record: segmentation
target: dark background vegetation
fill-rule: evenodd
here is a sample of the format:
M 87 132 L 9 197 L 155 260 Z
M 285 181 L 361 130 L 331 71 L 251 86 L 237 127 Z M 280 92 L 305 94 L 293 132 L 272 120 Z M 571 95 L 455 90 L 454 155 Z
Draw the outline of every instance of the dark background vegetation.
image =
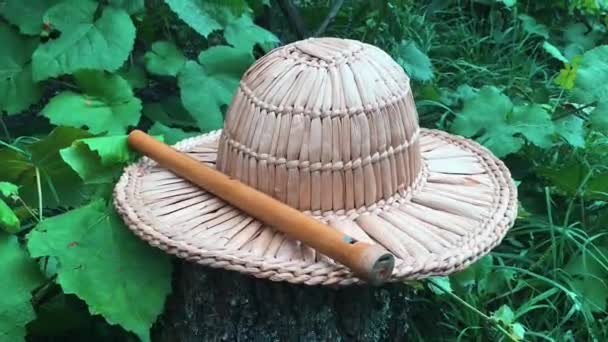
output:
M 362 0 L 275 0 L 165 0 L 50 0 L 30 1 L 0 0 L 0 266 L 5 273 L 0 285 L 0 340 L 146 340 L 171 290 L 171 264 L 169 258 L 131 236 L 111 207 L 111 190 L 123 166 L 137 158 L 125 145 L 125 133 L 137 126 L 168 142 L 221 127 L 225 109 L 243 71 L 257 58 L 275 46 L 311 36 L 333 36 L 357 39 L 379 46 L 393 56 L 411 77 L 421 124 L 478 140 L 506 162 L 518 184 L 521 209 L 515 226 L 498 248 L 468 269 L 452 276 L 410 283 L 418 291 L 411 304 L 416 307 L 416 317 L 408 324 L 412 340 L 492 340 L 605 341 L 608 337 L 606 302 L 608 295 L 608 167 L 608 1 L 602 0 L 525 1 L 510 0 Z

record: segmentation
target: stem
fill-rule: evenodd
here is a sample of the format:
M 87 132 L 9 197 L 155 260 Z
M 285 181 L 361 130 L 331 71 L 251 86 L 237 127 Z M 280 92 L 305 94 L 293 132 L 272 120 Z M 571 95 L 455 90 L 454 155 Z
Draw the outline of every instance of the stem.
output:
M 281 9 L 287 18 L 292 27 L 295 32 L 298 39 L 303 39 L 307 34 L 305 26 L 302 18 L 298 10 L 293 3 L 289 0 L 278 0 L 278 3 Z
M 17 196 L 17 200 L 23 205 L 30 214 L 36 221 L 40 222 L 40 220 L 37 215 L 33 211 L 23 200 L 20 196 Z
M 498 323 L 493 319 L 475 307 L 468 303 L 466 301 L 455 294 L 449 291 L 444 288 L 438 283 L 431 279 L 428 281 L 430 282 L 440 289 L 446 294 L 478 315 L 488 322 L 492 324 L 500 331 L 513 341 L 518 341 L 518 339 L 505 329 Z
M 16 147 L 1 140 L 0 141 L 0 145 L 4 146 L 15 151 L 19 153 L 27 156 L 28 154 L 24 151 Z
M 344 0 L 335 0 L 332 5 L 328 14 L 315 33 L 314 36 L 320 36 L 324 33 L 328 26 L 338 13 L 344 2 Z
M 41 184 L 39 168 L 37 167 L 35 168 L 36 176 L 37 188 L 38 196 L 39 216 L 39 221 L 43 221 L 43 202 Z
M 564 92 L 564 89 L 562 88 L 559 95 L 557 100 L 553 108 L 551 113 L 554 114 L 558 106 L 559 105 Z

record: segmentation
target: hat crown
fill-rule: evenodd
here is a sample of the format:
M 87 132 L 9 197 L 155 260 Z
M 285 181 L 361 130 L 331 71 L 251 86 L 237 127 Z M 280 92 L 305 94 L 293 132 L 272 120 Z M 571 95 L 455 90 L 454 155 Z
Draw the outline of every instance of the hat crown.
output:
M 409 84 L 409 79 L 402 69 L 388 54 L 376 47 L 358 41 L 333 38 L 310 38 L 277 48 L 261 58 L 246 71 L 227 112 L 218 150 L 217 169 L 298 209 L 316 214 L 339 213 L 361 210 L 398 196 L 405 196 L 421 176 L 418 117 Z

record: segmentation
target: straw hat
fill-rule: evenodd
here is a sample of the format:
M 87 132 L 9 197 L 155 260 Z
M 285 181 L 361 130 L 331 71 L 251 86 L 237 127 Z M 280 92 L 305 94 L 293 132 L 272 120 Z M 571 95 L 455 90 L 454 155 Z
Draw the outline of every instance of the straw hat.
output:
M 314 38 L 300 41 L 277 48 L 258 60 L 244 75 L 226 115 L 224 129 L 181 141 L 174 147 L 207 164 L 310 215 L 359 240 L 380 244 L 395 255 L 396 261 L 391 281 L 422 278 L 434 275 L 444 275 L 462 269 L 500 243 L 516 217 L 516 189 L 506 166 L 487 150 L 473 141 L 439 131 L 420 128 L 408 77 L 397 63 L 379 48 L 358 41 L 333 38 Z M 127 168 L 115 188 L 115 207 L 137 236 L 168 253 L 208 266 L 232 270 L 276 281 L 340 286 L 364 282 L 344 266 L 267 226 L 145 158 Z

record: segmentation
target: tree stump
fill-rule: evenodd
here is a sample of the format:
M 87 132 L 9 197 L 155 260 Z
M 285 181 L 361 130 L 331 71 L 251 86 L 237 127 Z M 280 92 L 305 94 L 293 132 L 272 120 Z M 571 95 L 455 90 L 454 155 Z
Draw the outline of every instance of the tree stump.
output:
M 295 285 L 258 279 L 232 271 L 218 270 L 183 261 L 177 261 L 174 277 L 173 293 L 168 300 L 166 310 L 155 329 L 155 340 L 171 342 L 208 341 L 403 341 L 408 328 L 409 314 L 409 299 L 413 291 L 404 284 L 387 284 L 381 287 L 356 286 L 334 289 L 318 286 Z

